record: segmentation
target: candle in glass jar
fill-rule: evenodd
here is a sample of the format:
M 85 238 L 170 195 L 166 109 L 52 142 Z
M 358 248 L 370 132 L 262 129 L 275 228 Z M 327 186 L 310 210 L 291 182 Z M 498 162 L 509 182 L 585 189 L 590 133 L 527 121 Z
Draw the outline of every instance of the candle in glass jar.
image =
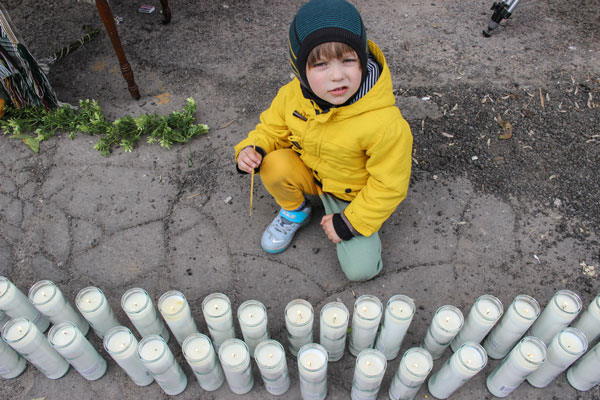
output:
M 209 338 L 201 333 L 194 333 L 186 338 L 182 344 L 183 354 L 195 375 L 200 386 L 207 391 L 214 391 L 221 387 L 225 380 L 223 371 L 219 363 L 214 349 Z
M 24 358 L 23 358 L 5 342 L 0 339 L 0 377 L 4 379 L 10 379 L 15 378 L 21 374 L 26 368 L 26 363 Z
M 485 293 L 476 300 L 468 315 L 464 325 L 451 343 L 452 350 L 455 351 L 464 343 L 468 341 L 479 343 L 481 342 L 503 314 L 503 306 L 500 300 L 493 296 Z
M 230 299 L 225 295 L 221 293 L 212 293 L 203 300 L 202 307 L 205 320 L 215 349 L 218 350 L 221 344 L 228 339 L 235 338 L 235 331 Z
M 433 360 L 429 352 L 419 347 L 415 347 L 406 351 L 402 358 L 397 372 L 392 381 L 389 391 L 389 396 L 390 400 L 413 400 L 426 378 L 433 368 Z
M 491 394 L 497 397 L 505 397 L 512 393 L 528 376 L 540 367 L 546 358 L 546 346 L 538 337 L 528 336 L 519 341 L 519 342 L 489 376 L 486 381 L 486 385 Z
M 138 288 L 133 288 L 126 291 L 121 298 L 121 305 L 128 317 L 142 337 L 157 334 L 161 336 L 168 342 L 170 336 L 166 327 L 162 320 L 158 318 L 158 315 L 148 294 L 144 289 Z
M 136 385 L 141 386 L 146 386 L 150 384 L 154 381 L 153 377 L 144 366 L 137 356 L 138 341 L 127 327 L 118 326 L 107 331 L 104 337 L 103 344 L 106 351 L 125 372 Z
M 22 292 L 9 280 L 6 277 L 0 276 L 0 310 L 4 312 L 9 318 L 25 317 L 34 323 L 40 332 L 45 332 L 47 329 L 50 323 L 47 318 L 42 315 L 31 303 L 28 299 L 26 295 Z
M 248 300 L 241 304 L 238 310 L 238 318 L 245 343 L 246 342 L 250 356 L 253 357 L 256 346 L 261 342 L 269 339 L 268 329 L 267 328 L 268 320 L 265 306 L 261 302 L 254 300 Z
M 105 374 L 107 367 L 106 362 L 87 340 L 82 333 L 72 321 L 66 321 L 55 325 L 51 328 L 48 334 L 48 340 L 52 347 L 64 358 L 87 380 L 92 381 L 99 379 Z
M 540 313 L 540 307 L 537 301 L 533 298 L 527 295 L 522 294 L 515 297 L 513 301 L 499 322 L 486 338 L 483 345 L 490 358 L 497 359 L 503 358 L 509 352 L 535 321 Z
M 352 400 L 376 400 L 378 395 L 382 380 L 387 367 L 387 361 L 385 355 L 380 351 L 376 349 L 365 349 L 359 353 L 356 362 L 354 375 L 351 392 L 351 396 Z
M 174 396 L 184 391 L 187 385 L 187 377 L 175 359 L 163 337 L 159 335 L 150 335 L 143 338 L 139 343 L 137 355 L 143 364 L 166 394 Z
M 487 355 L 483 347 L 476 343 L 472 342 L 467 342 L 460 347 L 441 368 L 441 369 L 432 375 L 428 382 L 428 388 L 430 393 L 435 397 L 439 399 L 445 399 L 449 397 L 465 383 L 483 369 L 487 363 Z
M 529 335 L 540 338 L 544 343 L 547 346 L 556 334 L 577 317 L 582 307 L 582 303 L 578 295 L 571 291 L 567 290 L 558 290 L 549 303 L 529 331 Z
M 66 300 L 58 287 L 52 282 L 48 280 L 42 280 L 33 285 L 29 292 L 29 299 L 34 306 L 55 325 L 63 322 L 70 321 L 74 323 L 84 336 L 89 332 L 89 325 L 85 319 L 78 313 L 73 308 Z
M 112 328 L 120 325 L 115 316 L 104 294 L 99 288 L 93 287 L 86 287 L 77 294 L 75 303 L 80 312 L 92 327 L 94 331 L 99 338 L 103 339 L 106 332 Z
M 327 304 L 321 309 L 320 316 L 320 343 L 326 350 L 328 354 L 328 358 L 329 362 L 334 362 L 340 360 L 343 356 L 346 342 L 347 330 L 349 319 L 349 312 L 346 306 L 340 302 L 332 302 Z
M 572 366 L 567 370 L 567 379 L 570 385 L 579 391 L 588 391 L 600 383 L 600 343 L 598 343 Z
M 573 325 L 573 327 L 579 329 L 586 335 L 587 339 L 590 344 L 594 342 L 600 335 L 600 294 L 594 298 L 590 304 L 587 309 Z
M 158 307 L 162 315 L 174 336 L 180 345 L 181 345 L 187 336 L 199 332 L 191 314 L 191 311 L 188 303 L 183 293 L 175 290 L 172 290 L 165 293 L 159 298 Z
M 430 353 L 433 359 L 436 360 L 440 358 L 453 339 L 463 326 L 464 320 L 462 312 L 457 308 L 451 305 L 444 305 L 437 309 L 421 346 Z
M 304 400 L 323 400 L 327 395 L 327 369 L 328 357 L 327 352 L 324 347 L 318 344 L 311 343 L 303 346 L 298 353 L 298 358 L 297 356 L 301 395 Z
M 580 357 L 586 352 L 588 343 L 585 334 L 576 328 L 564 328 L 553 339 L 547 349 L 547 357 L 543 364 L 534 372 L 527 377 L 527 380 L 532 386 L 540 388 L 545 387 L 564 371 Z
M 39 370 L 49 379 L 58 379 L 66 374 L 71 365 L 51 347 L 46 338 L 37 328 L 34 324 L 25 317 L 19 317 L 11 320 L 3 326 L 2 335 L 5 342 Z
M 376 339 L 377 333 L 382 316 L 382 311 L 383 307 L 381 302 L 377 297 L 370 295 L 362 295 L 356 299 L 354 306 L 349 343 L 349 350 L 352 355 L 357 356 L 362 350 L 373 347 Z
M 290 380 L 283 346 L 279 342 L 272 340 L 267 340 L 258 344 L 255 350 L 255 360 L 259 368 L 267 392 L 273 395 L 281 395 L 287 391 L 290 385 Z
M 384 353 L 387 360 L 391 360 L 397 357 L 404 337 L 409 327 L 415 312 L 415 305 L 412 299 L 404 295 L 396 295 L 391 297 L 388 301 L 381 328 L 378 335 L 375 348 Z
M 219 349 L 219 357 L 225 376 L 228 385 L 231 391 L 237 394 L 244 394 L 249 392 L 252 388 L 254 384 L 254 380 L 248 347 L 245 342 L 238 339 L 228 339 L 223 343 Z
M 301 299 L 297 299 L 290 302 L 286 307 L 284 312 L 290 353 L 294 356 L 297 356 L 298 350 L 304 345 L 313 342 L 313 328 L 314 314 L 312 306 L 308 301 Z

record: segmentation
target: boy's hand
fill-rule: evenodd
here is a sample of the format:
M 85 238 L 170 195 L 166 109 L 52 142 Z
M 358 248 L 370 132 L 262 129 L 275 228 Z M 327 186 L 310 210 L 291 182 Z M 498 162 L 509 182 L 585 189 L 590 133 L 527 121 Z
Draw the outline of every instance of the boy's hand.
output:
M 260 153 L 256 152 L 253 148 L 249 146 L 240 151 L 238 158 L 238 168 L 241 170 L 250 174 L 254 169 L 259 167 L 262 161 L 262 157 Z
M 334 227 L 333 222 L 333 214 L 328 214 L 330 215 L 326 215 L 322 218 L 321 223 L 320 223 L 325 233 L 330 240 L 334 243 L 338 243 L 342 241 L 342 240 L 337 234 Z

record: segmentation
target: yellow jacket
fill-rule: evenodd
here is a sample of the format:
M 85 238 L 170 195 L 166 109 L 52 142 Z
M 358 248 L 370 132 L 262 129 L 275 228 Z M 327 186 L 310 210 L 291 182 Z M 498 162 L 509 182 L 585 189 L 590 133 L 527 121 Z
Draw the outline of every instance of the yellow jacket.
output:
M 382 68 L 381 75 L 373 87 L 355 103 L 322 113 L 316 104 L 303 96 L 299 80 L 295 79 L 282 87 L 268 109 L 261 114 L 260 122 L 247 138 L 235 146 L 236 158 L 242 149 L 253 144 L 264 149 L 268 153 L 277 149 L 290 148 L 294 149 L 322 186 L 322 190 L 350 203 L 344 212 L 347 219 L 358 232 L 367 237 L 376 232 L 406 196 L 411 172 L 412 135 L 409 126 L 395 105 L 391 75 L 382 52 L 373 42 L 369 42 L 369 49 Z M 307 120 L 294 115 L 295 111 Z

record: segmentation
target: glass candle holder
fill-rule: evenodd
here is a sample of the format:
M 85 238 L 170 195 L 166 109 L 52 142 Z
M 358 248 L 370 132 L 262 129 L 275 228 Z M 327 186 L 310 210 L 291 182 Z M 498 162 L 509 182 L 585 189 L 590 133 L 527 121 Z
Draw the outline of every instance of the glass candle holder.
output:
M 473 342 L 480 343 L 494 326 L 503 314 L 503 305 L 499 299 L 489 294 L 484 294 L 477 299 L 471 309 L 468 315 L 464 325 L 451 343 L 452 350 L 456 351 L 460 346 L 468 341 Z
M 388 300 L 381 328 L 376 341 L 375 348 L 384 353 L 387 360 L 392 360 L 398 356 L 403 339 L 412 321 L 415 311 L 415 306 L 414 302 L 410 297 L 403 295 L 395 295 Z
M 150 384 L 154 381 L 153 377 L 144 366 L 141 361 L 137 356 L 138 342 L 136 338 L 128 328 L 121 326 L 117 326 L 107 331 L 104 337 L 103 344 L 106 351 L 125 372 L 134 383 L 139 386 L 146 386 Z
M 390 400 L 410 400 L 414 399 L 421 386 L 433 368 L 433 360 L 429 352 L 419 347 L 414 347 L 405 352 L 400 362 L 398 370 L 393 379 L 389 391 L 389 396 Z
M 255 350 L 255 360 L 259 368 L 266 390 L 273 395 L 282 395 L 289 389 L 290 383 L 284 348 L 280 343 L 274 340 L 267 340 L 258 344 Z
M 454 306 L 450 305 L 445 305 L 438 308 L 429 327 L 421 347 L 428 351 L 434 360 L 440 359 L 444 352 L 464 324 L 464 320 L 462 312 Z
M 587 309 L 580 317 L 572 326 L 582 331 L 586 336 L 588 343 L 593 343 L 600 335 L 600 294 L 592 300 Z
M 574 320 L 580 312 L 582 308 L 582 304 L 581 300 L 577 294 L 568 290 L 558 290 L 529 331 L 529 336 L 534 336 L 540 338 L 547 347 L 555 335 Z
M 323 400 L 327 395 L 327 369 L 328 357 L 327 352 L 323 346 L 315 343 L 304 345 L 300 350 L 297 356 L 301 395 L 304 400 Z
M 37 328 L 40 332 L 45 332 L 48 328 L 50 323 L 47 318 L 40 313 L 31 303 L 25 294 L 18 289 L 13 283 L 4 276 L 0 276 L 0 310 L 4 312 L 9 318 L 7 319 L 25 317 L 35 324 Z
M 58 287 L 52 282 L 48 280 L 42 280 L 33 285 L 29 292 L 29 299 L 34 306 L 55 325 L 63 322 L 70 321 L 74 323 L 84 336 L 89 332 L 89 325 L 85 319 L 77 312 L 73 308 L 66 300 Z
M 48 333 L 48 340 L 51 346 L 64 358 L 86 379 L 90 381 L 98 380 L 105 374 L 107 367 L 106 362 L 87 340 L 82 333 L 73 322 L 66 321 L 53 326 Z
M 365 349 L 358 355 L 355 366 L 355 370 L 351 393 L 352 400 L 376 400 L 380 389 L 381 383 L 387 367 L 387 361 L 385 356 L 381 351 L 374 349 Z
M 441 369 L 432 375 L 428 382 L 428 389 L 433 396 L 439 399 L 445 399 L 449 397 L 465 383 L 483 369 L 487 363 L 487 355 L 483 347 L 476 343 L 472 342 L 467 342 L 460 347 L 449 359 L 442 367 Z
M 218 361 L 213 345 L 208 337 L 200 333 L 196 333 L 187 337 L 184 341 L 182 347 L 184 356 L 195 375 L 200 386 L 207 391 L 214 391 L 220 388 L 223 384 L 225 379 L 222 368 Z
M 301 299 L 296 299 L 287 304 L 284 312 L 290 353 L 294 356 L 296 356 L 300 348 L 304 345 L 313 342 L 313 330 L 314 314 L 312 305 L 308 301 Z
M 491 394 L 497 397 L 505 397 L 512 393 L 528 376 L 540 367 L 546 358 L 546 346 L 539 338 L 531 336 L 527 336 L 519 341 L 519 342 L 488 377 L 486 381 L 486 385 Z
M 103 339 L 107 331 L 120 325 L 115 316 L 104 294 L 99 288 L 93 287 L 86 287 L 79 292 L 76 297 L 75 303 L 79 311 L 91 326 L 94 331 L 99 338 Z
M 582 357 L 572 366 L 568 370 L 566 376 L 570 385 L 579 391 L 588 391 L 597 385 L 600 381 L 600 368 L 597 367 L 600 365 L 600 343 L 598 343 Z
M 346 306 L 340 302 L 327 303 L 321 310 L 320 315 L 320 343 L 326 350 L 328 354 L 328 358 L 329 362 L 334 362 L 339 360 L 343 357 L 345 348 L 348 324 L 349 322 L 349 312 Z
M 212 293 L 203 300 L 202 305 L 203 314 L 214 346 L 217 351 L 223 342 L 236 336 L 230 299 L 227 296 L 221 293 Z
M 232 392 L 238 394 L 244 394 L 249 392 L 252 388 L 254 384 L 254 380 L 248 347 L 245 342 L 238 339 L 228 339 L 223 343 L 219 349 L 219 358 L 229 387 Z
M 187 385 L 187 377 L 175 359 L 163 337 L 159 335 L 150 335 L 143 338 L 139 343 L 137 355 L 145 367 L 153 376 L 156 381 L 165 393 L 172 396 L 179 394 L 184 391 Z
M 356 300 L 354 306 L 349 344 L 349 350 L 352 355 L 357 356 L 362 350 L 373 347 L 376 339 L 377 333 L 382 316 L 383 307 L 381 302 L 377 297 L 370 295 L 361 295 Z
M 244 340 L 247 344 L 250 356 L 253 357 L 256 346 L 261 342 L 269 339 L 268 328 L 267 330 L 268 319 L 265 306 L 261 302 L 254 300 L 248 300 L 241 304 L 238 310 L 238 318 Z
M 521 294 L 515 297 L 513 301 L 499 322 L 493 329 L 486 338 L 483 345 L 490 358 L 497 359 L 501 359 L 508 353 L 531 326 L 539 316 L 540 312 L 540 307 L 537 301 L 530 296 Z
M 0 377 L 4 379 L 11 379 L 15 378 L 21 374 L 25 369 L 27 364 L 24 358 L 23 358 L 5 342 L 2 340 L 0 340 Z
M 191 313 L 189 305 L 183 293 L 175 290 L 172 290 L 165 293 L 159 298 L 158 305 L 160 312 L 179 344 L 182 344 L 186 337 L 199 332 Z
M 170 336 L 165 325 L 158 315 L 148 294 L 144 289 L 138 288 L 133 288 L 126 291 L 121 298 L 121 306 L 136 329 L 142 337 L 144 337 L 155 334 L 162 336 L 166 342 Z
M 56 379 L 60 378 L 66 374 L 71 365 L 51 347 L 46 338 L 28 318 L 24 317 L 19 317 L 11 320 L 3 326 L 2 335 L 5 342 L 39 370 L 49 379 Z

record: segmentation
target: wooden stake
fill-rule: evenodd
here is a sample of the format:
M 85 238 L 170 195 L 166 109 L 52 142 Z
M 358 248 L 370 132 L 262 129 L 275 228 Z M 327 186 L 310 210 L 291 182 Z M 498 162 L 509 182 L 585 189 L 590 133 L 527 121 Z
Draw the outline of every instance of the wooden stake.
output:
M 253 192 L 254 182 L 255 170 L 253 167 L 251 174 L 251 179 L 250 198 L 250 205 L 249 214 L 250 218 L 252 216 L 253 206 Z M 253 144 L 253 151 L 255 151 L 255 144 Z
M 539 88 L 540 100 L 542 110 L 545 112 L 545 106 L 544 99 L 543 95 L 542 88 Z

